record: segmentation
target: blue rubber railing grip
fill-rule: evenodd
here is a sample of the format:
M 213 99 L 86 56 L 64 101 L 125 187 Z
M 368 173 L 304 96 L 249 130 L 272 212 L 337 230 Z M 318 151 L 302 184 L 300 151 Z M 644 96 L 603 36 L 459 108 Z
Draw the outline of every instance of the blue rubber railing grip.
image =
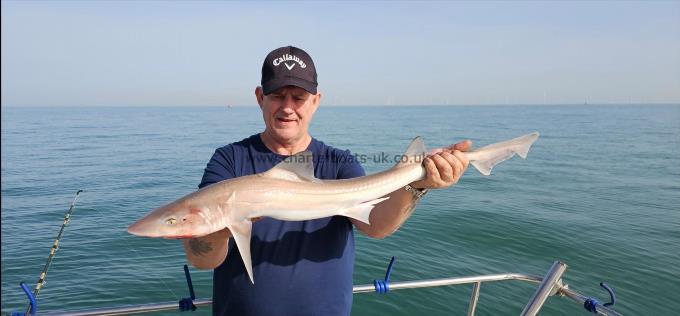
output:
M 609 306 L 613 306 L 616 302 L 616 297 L 614 292 L 612 288 L 607 285 L 606 283 L 602 282 L 601 281 L 600 286 L 603 288 L 609 293 L 610 297 L 610 302 L 606 303 L 605 303 L 602 305 L 607 307 Z
M 610 302 L 602 304 L 600 304 L 600 302 L 594 298 L 587 298 L 584 302 L 584 308 L 589 311 L 593 313 L 597 313 L 597 308 L 599 305 L 607 307 L 609 306 L 613 306 L 616 302 L 616 297 L 614 291 L 605 283 L 601 282 L 600 285 L 603 288 L 609 293 L 610 297 Z
M 393 256 L 388 266 L 385 276 L 384 280 L 374 280 L 374 285 L 376 293 L 381 294 L 385 294 L 385 293 L 389 292 L 389 287 L 390 277 L 393 265 L 395 261 L 395 257 Z
M 592 298 L 587 298 L 584 302 L 584 308 L 588 311 L 593 313 L 597 313 L 597 306 L 600 304 L 596 299 Z
M 193 287 L 192 281 L 190 275 L 188 265 L 184 264 L 184 270 L 188 286 L 189 287 L 190 297 L 186 297 L 181 299 L 179 302 L 179 307 L 180 311 L 190 311 L 188 310 L 195 311 L 196 307 L 193 301 L 196 297 L 195 298 L 195 293 Z
M 27 296 L 30 302 L 30 310 L 29 315 L 33 316 L 36 314 L 37 310 L 37 303 L 35 298 L 32 292 L 24 282 L 21 282 L 20 285 L 23 290 Z M 24 312 L 20 312 L 14 311 L 10 314 L 13 316 L 24 316 L 27 314 Z

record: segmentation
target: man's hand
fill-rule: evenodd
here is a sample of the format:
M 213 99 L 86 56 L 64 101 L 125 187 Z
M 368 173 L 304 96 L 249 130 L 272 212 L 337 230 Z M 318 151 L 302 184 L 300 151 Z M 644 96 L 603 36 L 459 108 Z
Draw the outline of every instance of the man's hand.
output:
M 465 156 L 461 152 L 469 150 L 471 146 L 472 142 L 468 140 L 465 140 L 445 148 L 440 148 L 426 157 L 423 163 L 426 170 L 426 178 L 412 183 L 411 186 L 421 189 L 431 189 L 448 187 L 458 182 L 460 178 L 464 173 L 468 166 L 469 162 Z

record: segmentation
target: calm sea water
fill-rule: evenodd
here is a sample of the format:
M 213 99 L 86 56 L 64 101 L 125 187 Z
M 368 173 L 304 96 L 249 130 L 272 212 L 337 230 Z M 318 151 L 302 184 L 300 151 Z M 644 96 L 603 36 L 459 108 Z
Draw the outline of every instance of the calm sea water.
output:
M 391 280 L 397 281 L 508 272 L 543 275 L 556 259 L 569 264 L 564 280 L 574 289 L 604 301 L 607 297 L 597 284 L 605 280 L 617 291 L 617 310 L 628 315 L 666 315 L 679 313 L 680 273 L 680 106 L 624 106 L 378 107 L 320 107 L 310 131 L 313 135 L 329 144 L 369 157 L 402 153 L 412 137 L 420 134 L 432 148 L 468 138 L 480 146 L 538 130 L 542 134 L 526 160 L 515 158 L 498 166 L 491 177 L 483 177 L 471 168 L 457 186 L 429 193 L 409 220 L 395 235 L 383 240 L 373 240 L 358 234 L 354 284 L 365 284 L 382 277 L 390 256 L 398 257 Z M 131 237 L 125 227 L 148 211 L 194 190 L 214 149 L 263 130 L 258 108 L 2 108 L 2 312 L 25 308 L 27 301 L 18 284 L 24 280 L 33 288 L 76 189 L 84 189 L 39 298 L 40 311 L 102 307 L 172 301 L 188 296 L 182 266 L 186 261 L 179 241 Z M 354 298 L 353 315 L 458 315 L 466 312 L 471 286 L 394 291 L 387 295 L 357 294 Z M 478 315 L 518 315 L 536 287 L 531 284 L 515 281 L 482 284 Z M 546 303 L 542 315 L 587 315 L 583 308 L 565 298 L 552 297 Z M 211 297 L 211 271 L 191 270 L 197 297 Z M 363 163 L 369 174 L 390 167 L 391 163 L 368 159 Z M 209 308 L 198 312 L 207 316 Z

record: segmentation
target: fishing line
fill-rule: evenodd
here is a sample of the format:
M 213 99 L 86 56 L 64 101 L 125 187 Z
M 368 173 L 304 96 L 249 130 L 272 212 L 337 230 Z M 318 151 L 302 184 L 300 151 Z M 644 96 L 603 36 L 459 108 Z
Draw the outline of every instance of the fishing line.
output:
M 52 246 L 46 263 L 41 273 L 33 292 L 33 296 L 36 300 L 41 290 L 46 284 L 45 277 L 53 261 L 57 251 L 59 248 L 59 243 L 62 237 L 66 227 L 69 223 L 75 209 L 75 204 L 80 194 L 84 190 L 78 190 L 69 208 L 64 217 L 64 221 Z M 169 292 L 177 299 L 180 297 L 160 278 L 157 278 Z M 133 247 L 129 247 L 135 254 L 138 259 L 142 259 L 142 257 Z M 30 303 L 26 310 L 25 314 L 30 315 L 31 311 L 31 307 Z M 95 216 L 94 220 L 98 225 L 101 222 Z M 103 215 L 98 209 L 94 209 L 98 214 Z M 130 243 L 126 240 L 124 240 L 125 243 Z
M 164 282 L 162 278 L 158 278 L 158 279 L 165 287 L 168 290 L 172 293 L 175 298 L 179 300 L 179 296 L 175 294 L 175 292 L 171 290 L 171 288 Z M 136 255 L 138 259 L 141 259 L 141 257 L 139 253 L 132 247 L 130 247 Z M 127 240 L 126 241 L 127 243 Z
M 164 282 L 162 278 L 156 278 L 156 280 L 159 280 L 168 291 L 172 293 L 173 297 L 174 295 L 176 299 L 179 299 L 179 296 L 175 294 L 175 292 L 171 290 L 171 288 Z M 133 248 L 135 247 L 127 247 L 130 249 L 134 252 L 137 259 L 143 259 L 143 257 Z M 129 240 L 127 239 L 123 239 L 123 242 L 129 246 Z M 95 210 L 95 211 L 101 214 L 103 214 L 101 212 L 96 209 Z M 100 220 L 94 220 L 98 222 Z

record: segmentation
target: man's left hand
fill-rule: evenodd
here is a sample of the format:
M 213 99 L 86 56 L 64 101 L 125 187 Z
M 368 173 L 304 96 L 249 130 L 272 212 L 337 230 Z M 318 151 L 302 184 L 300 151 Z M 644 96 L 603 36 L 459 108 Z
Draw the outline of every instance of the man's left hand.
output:
M 412 183 L 411 184 L 414 188 L 425 189 L 445 188 L 457 183 L 468 167 L 469 161 L 462 152 L 470 149 L 472 142 L 468 140 L 465 140 L 445 148 L 441 148 L 429 155 L 424 160 L 423 165 L 426 170 L 426 178 Z

